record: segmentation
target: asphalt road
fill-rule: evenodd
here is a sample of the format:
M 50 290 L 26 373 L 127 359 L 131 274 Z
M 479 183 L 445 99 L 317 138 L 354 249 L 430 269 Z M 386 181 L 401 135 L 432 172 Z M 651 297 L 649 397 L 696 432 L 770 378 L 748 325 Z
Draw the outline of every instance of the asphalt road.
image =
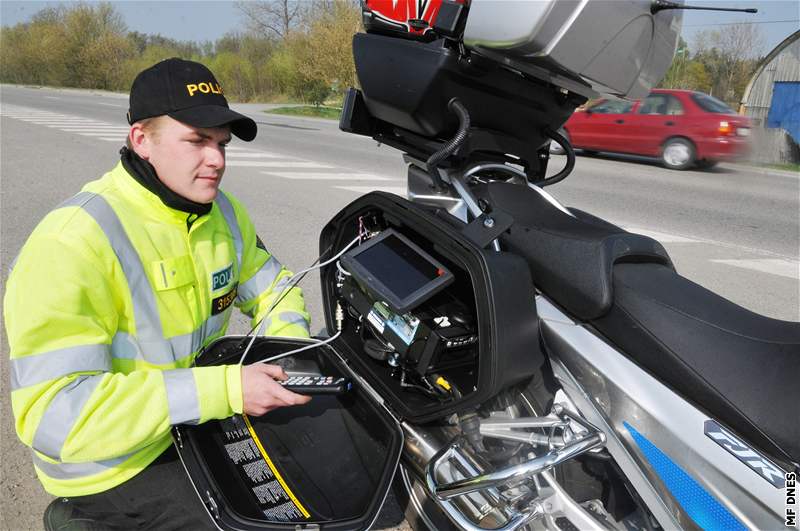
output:
M 651 162 L 609 156 L 579 157 L 574 172 L 567 180 L 549 189 L 561 202 L 590 212 L 629 229 L 651 235 L 665 244 L 681 274 L 753 311 L 778 319 L 800 321 L 800 175 L 724 165 L 712 171 L 671 172 Z M 338 211 L 362 193 L 376 189 L 405 193 L 405 169 L 399 153 L 387 147 L 377 147 L 373 140 L 340 133 L 335 122 L 270 115 L 260 112 L 266 105 L 236 105 L 259 122 L 259 137 L 252 143 L 234 141 L 228 153 L 228 164 L 223 187 L 244 201 L 265 244 L 290 268 L 301 269 L 316 259 L 320 229 Z M 125 136 L 127 99 L 115 94 L 5 86 L 0 87 L 0 258 L 4 286 L 9 265 L 36 224 L 49 210 L 115 165 Z M 7 391 L 2 392 L 0 519 L 8 529 L 40 529 L 42 512 L 49 499 L 34 476 L 28 453 L 16 439 Z M 304 288 L 316 331 L 323 327 L 318 276 L 309 275 Z M 402 520 L 395 506 L 385 511 L 379 527 L 388 528 Z M 3 386 L 7 381 L 8 346 L 2 333 Z M 243 333 L 248 323 L 239 318 L 230 332 Z M 551 164 L 554 171 L 561 161 L 557 156 Z

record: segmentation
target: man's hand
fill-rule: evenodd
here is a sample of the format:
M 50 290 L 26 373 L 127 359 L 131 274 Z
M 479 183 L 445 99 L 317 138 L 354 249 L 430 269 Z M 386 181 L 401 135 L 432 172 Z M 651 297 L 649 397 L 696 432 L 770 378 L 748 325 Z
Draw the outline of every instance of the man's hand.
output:
M 259 416 L 279 407 L 304 404 L 310 401 L 311 397 L 298 394 L 289 391 L 280 385 L 276 380 L 284 380 L 288 377 L 280 366 L 261 363 L 253 363 L 253 364 L 242 367 L 242 378 L 243 412 L 248 415 Z

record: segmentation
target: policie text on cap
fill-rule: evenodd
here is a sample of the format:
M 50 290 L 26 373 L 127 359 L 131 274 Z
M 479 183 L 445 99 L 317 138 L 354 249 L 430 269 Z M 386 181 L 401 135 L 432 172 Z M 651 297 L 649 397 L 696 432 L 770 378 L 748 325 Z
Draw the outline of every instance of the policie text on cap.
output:
M 233 134 L 245 141 L 253 141 L 257 132 L 257 126 L 253 120 L 230 109 L 221 87 L 209 69 L 200 63 L 174 58 L 163 61 L 139 73 L 133 82 L 130 93 L 130 104 L 127 117 L 129 124 L 148 118 L 167 115 L 174 119 L 194 127 L 206 128 L 229 125 Z

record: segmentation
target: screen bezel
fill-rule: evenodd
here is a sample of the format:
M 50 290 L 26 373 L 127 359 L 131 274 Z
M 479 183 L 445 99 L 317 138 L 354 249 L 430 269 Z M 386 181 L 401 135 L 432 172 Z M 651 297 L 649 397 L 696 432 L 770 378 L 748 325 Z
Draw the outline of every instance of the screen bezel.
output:
M 402 234 L 394 229 L 389 228 L 367 242 L 346 253 L 341 259 L 342 265 L 354 278 L 361 287 L 368 291 L 371 296 L 386 303 L 395 313 L 404 314 L 416 307 L 448 285 L 454 280 L 453 274 L 442 264 Z M 399 297 L 390 289 L 357 261 L 356 257 L 386 239 L 392 236 L 396 237 L 433 266 L 444 273 L 403 298 Z

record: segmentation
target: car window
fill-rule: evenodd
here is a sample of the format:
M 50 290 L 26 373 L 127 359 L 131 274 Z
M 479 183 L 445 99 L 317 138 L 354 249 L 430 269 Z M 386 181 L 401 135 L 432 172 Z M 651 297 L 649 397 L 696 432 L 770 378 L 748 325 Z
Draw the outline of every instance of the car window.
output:
M 639 109 L 639 114 L 674 115 L 679 115 L 683 114 L 683 107 L 680 101 L 674 96 L 667 94 L 650 94 L 643 102 Z
M 621 114 L 629 112 L 633 104 L 629 101 L 613 99 L 615 100 L 605 100 L 590 108 L 591 112 L 601 114 Z
M 735 112 L 725 103 L 711 96 L 705 94 L 701 94 L 692 94 L 691 96 L 695 103 L 705 111 L 710 113 L 731 114 L 735 114 Z

